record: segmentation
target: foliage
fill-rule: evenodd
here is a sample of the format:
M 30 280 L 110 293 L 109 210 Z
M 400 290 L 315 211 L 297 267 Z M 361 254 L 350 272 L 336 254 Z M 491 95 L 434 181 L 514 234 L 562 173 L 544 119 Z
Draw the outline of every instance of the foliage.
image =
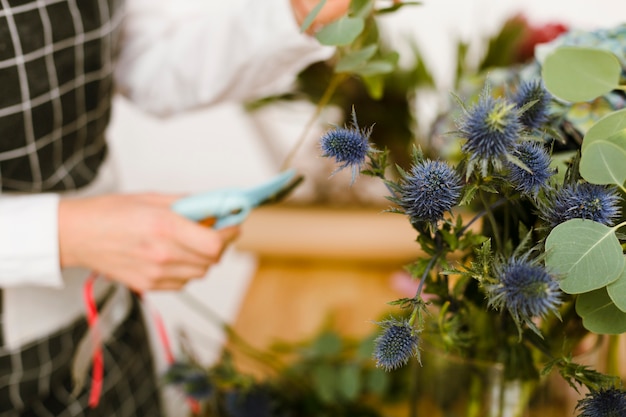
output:
M 413 151 L 410 171 L 401 171 L 400 179 L 390 179 L 380 157 L 386 152 L 370 151 L 360 163 L 368 166 L 361 173 L 382 179 L 389 191 L 389 200 L 395 204 L 389 211 L 406 215 L 417 234 L 416 240 L 427 255 L 406 268 L 420 284 L 413 299 L 394 302 L 412 308 L 409 323 L 416 338 L 473 359 L 486 360 L 497 358 L 505 365 L 505 374 L 511 380 L 537 380 L 542 366 L 557 367 L 572 386 L 585 386 L 593 392 L 579 406 L 585 416 L 594 402 L 594 394 L 619 393 L 614 407 L 620 407 L 626 394 L 619 386 L 617 377 L 571 363 L 571 351 L 586 333 L 623 334 L 626 316 L 624 236 L 618 232 L 626 223 L 620 208 L 626 191 L 626 130 L 624 110 L 614 106 L 599 114 L 589 113 L 584 124 L 572 109 L 591 105 L 594 99 L 623 104 L 623 67 L 620 58 L 601 44 L 586 45 L 579 37 L 575 46 L 567 45 L 567 38 L 557 40 L 541 60 L 524 67 L 507 69 L 502 81 L 483 77 L 484 84 L 470 101 L 457 96 L 459 108 L 453 121 L 452 140 L 458 142 L 457 153 L 444 160 L 431 149 L 428 158 L 420 148 Z M 405 332 L 395 332 L 401 340 L 389 341 L 388 326 L 383 326 L 375 357 L 379 366 L 387 370 L 406 363 Z M 609 40 L 625 43 L 626 26 L 610 32 Z M 470 226 L 479 220 L 483 222 L 478 235 L 470 231 Z M 545 153 L 559 164 L 540 163 Z M 458 197 L 459 181 L 452 170 L 465 179 Z M 466 212 L 478 214 L 468 219 Z M 558 153 L 568 151 L 563 159 Z
M 267 356 L 280 363 L 279 372 L 261 381 L 250 375 L 240 372 L 235 365 L 229 351 L 225 350 L 221 359 L 208 369 L 198 364 L 190 353 L 185 359 L 172 365 L 163 376 L 163 382 L 177 387 L 188 397 L 202 402 L 201 416 L 241 417 L 246 416 L 270 417 L 305 416 L 381 417 L 381 402 L 393 403 L 397 398 L 406 397 L 401 388 L 406 375 L 403 371 L 386 372 L 374 366 L 372 359 L 375 335 L 359 340 L 344 337 L 333 331 L 324 329 L 312 339 L 291 344 L 279 343 L 268 351 L 260 352 L 265 358 L 262 363 L 267 365 Z

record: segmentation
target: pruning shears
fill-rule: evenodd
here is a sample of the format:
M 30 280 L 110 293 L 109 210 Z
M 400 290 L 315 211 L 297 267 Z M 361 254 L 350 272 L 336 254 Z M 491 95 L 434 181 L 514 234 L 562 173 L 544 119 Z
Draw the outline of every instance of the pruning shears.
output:
M 296 170 L 287 170 L 277 175 L 268 181 L 253 187 L 244 189 L 234 188 L 220 189 L 188 196 L 176 201 L 171 208 L 177 213 L 189 219 L 217 229 L 239 224 L 247 217 L 253 208 L 263 205 L 279 202 L 301 183 L 304 178 L 300 175 L 296 176 Z

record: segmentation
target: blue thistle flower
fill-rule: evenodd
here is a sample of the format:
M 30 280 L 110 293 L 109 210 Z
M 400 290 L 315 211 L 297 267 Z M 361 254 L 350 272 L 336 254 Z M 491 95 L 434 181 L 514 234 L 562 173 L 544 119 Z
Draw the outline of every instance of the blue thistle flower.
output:
M 540 208 L 540 216 L 550 227 L 554 227 L 568 220 L 576 218 L 592 220 L 608 226 L 612 226 L 615 220 L 620 213 L 620 198 L 615 188 L 606 186 L 587 183 L 577 183 L 564 186 L 549 193 L 547 202 L 543 203 Z
M 483 287 L 487 294 L 488 304 L 498 310 L 504 309 L 508 310 L 521 331 L 521 326 L 525 323 L 535 332 L 539 333 L 532 319 L 545 317 L 550 313 L 558 314 L 558 308 L 562 301 L 560 297 L 561 294 L 558 283 L 550 273 L 540 264 L 525 257 L 512 257 L 504 262 L 496 262 L 493 269 L 494 275 L 493 281 L 484 283 Z
M 406 321 L 400 321 L 393 319 L 377 323 L 383 328 L 383 332 L 375 341 L 374 357 L 377 366 L 382 368 L 387 371 L 393 370 L 407 364 L 410 358 L 414 356 L 420 359 L 419 350 L 419 338 L 417 330 Z
M 576 409 L 581 411 L 578 417 L 626 417 L 626 392 L 622 390 L 614 388 L 609 388 L 590 392 L 582 399 L 578 403 Z
M 185 394 L 192 398 L 199 400 L 204 399 L 211 395 L 213 387 L 206 371 L 200 367 L 193 364 L 177 361 L 170 365 L 163 375 L 165 383 L 179 386 Z
M 445 212 L 450 211 L 452 207 L 458 203 L 461 195 L 461 179 L 455 170 L 445 162 L 439 161 L 423 160 L 413 165 L 409 173 L 403 173 L 399 186 L 398 197 L 391 199 L 398 204 L 409 217 L 412 223 L 423 222 L 435 223 L 442 219 Z
M 536 197 L 541 189 L 547 188 L 549 178 L 554 174 L 554 170 L 550 168 L 551 159 L 548 153 L 542 145 L 536 142 L 524 141 L 517 144 L 511 154 L 524 164 L 528 171 L 512 162 L 507 163 L 508 171 L 507 178 L 514 186 L 519 191 L 523 194 Z
M 497 170 L 501 168 L 507 154 L 511 151 L 520 135 L 522 128 L 519 112 L 515 105 L 502 98 L 494 98 L 487 94 L 489 90 L 485 90 L 480 96 L 478 102 L 465 113 L 465 118 L 460 122 L 459 131 L 466 140 L 461 150 L 469 155 L 469 161 L 467 169 L 467 176 L 471 175 L 475 166 L 479 164 L 483 176 L 487 176 L 489 166 L 493 166 Z
M 552 98 L 551 94 L 545 89 L 540 81 L 534 81 L 522 82 L 513 98 L 516 107 L 520 109 L 529 103 L 535 101 L 533 105 L 520 114 L 520 121 L 522 125 L 531 130 L 541 127 L 544 123 L 548 121 L 548 115 L 549 105 Z
M 320 142 L 323 157 L 329 157 L 334 159 L 340 166 L 332 173 L 334 174 L 340 170 L 349 167 L 352 169 L 352 182 L 354 182 L 363 165 L 366 161 L 368 153 L 374 150 L 369 142 L 372 128 L 366 129 L 360 129 L 357 122 L 356 115 L 353 108 L 352 115 L 352 127 L 338 127 L 327 132 L 321 137 Z

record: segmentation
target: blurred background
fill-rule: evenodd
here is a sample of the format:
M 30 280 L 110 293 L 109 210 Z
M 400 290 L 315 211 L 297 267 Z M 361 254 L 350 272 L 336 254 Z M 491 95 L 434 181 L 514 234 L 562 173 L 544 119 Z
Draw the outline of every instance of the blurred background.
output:
M 305 182 L 292 199 L 299 206 L 321 207 L 328 200 L 362 208 L 361 212 L 336 219 L 322 209 L 322 217 L 308 217 L 306 210 L 291 214 L 279 208 L 255 212 L 244 226 L 241 241 L 226 253 L 221 264 L 213 268 L 205 278 L 189 285 L 186 291 L 211 310 L 223 321 L 234 326 L 253 343 L 268 343 L 274 338 L 298 338 L 316 330 L 331 313 L 344 331 L 366 332 L 393 294 L 402 294 L 408 284 L 398 277 L 405 261 L 414 256 L 413 235 L 408 224 L 392 215 L 381 214 L 380 195 L 375 185 L 359 179 L 354 190 L 345 193 L 350 173 L 342 173 L 328 180 L 333 168 L 320 159 L 316 138 L 333 124 L 343 124 L 345 113 L 339 102 L 322 112 L 290 164 L 306 175 Z M 280 171 L 285 159 L 303 133 L 315 110 L 315 101 L 300 94 L 288 99 L 273 100 L 262 105 L 226 104 L 167 119 L 157 119 L 136 109 L 122 97 L 116 98 L 109 134 L 112 150 L 119 162 L 123 191 L 199 192 L 224 187 L 247 187 L 268 179 Z M 380 106 L 370 101 L 354 103 L 361 96 L 344 95 L 348 106 L 355 105 L 358 114 L 373 113 L 374 120 L 360 120 L 365 127 L 380 118 L 406 117 L 394 123 L 409 138 L 425 137 L 435 117 L 443 111 L 455 84 L 459 43 L 467 44 L 466 65 L 477 66 L 484 58 L 491 38 L 501 31 L 504 23 L 514 17 L 525 19 L 526 25 L 589 29 L 613 26 L 624 21 L 626 3 L 609 0 L 425 0 L 418 6 L 406 7 L 379 20 L 382 38 L 388 49 L 400 52 L 400 66 L 410 73 L 427 69 L 429 88 L 399 83 L 396 90 L 408 115 L 392 110 L 391 104 Z M 187 334 L 197 356 L 207 365 L 218 358 L 227 337 L 222 329 L 177 294 L 150 294 L 150 302 L 162 315 L 177 350 L 176 337 L 182 329 Z M 172 416 L 184 415 L 180 401 L 170 406 Z M 379 225 L 373 219 L 393 217 L 390 222 Z M 367 291 L 373 301 L 363 302 L 361 291 Z M 345 191 L 334 196 L 328 194 L 334 187 Z M 416 49 L 422 59 L 416 63 Z

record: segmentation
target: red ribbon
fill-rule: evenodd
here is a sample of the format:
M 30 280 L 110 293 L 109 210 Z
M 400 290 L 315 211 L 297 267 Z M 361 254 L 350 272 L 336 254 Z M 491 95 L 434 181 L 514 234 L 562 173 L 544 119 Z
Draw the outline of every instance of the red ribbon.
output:
M 104 369 L 104 363 L 102 346 L 100 342 L 94 347 L 92 371 L 91 386 L 88 404 L 90 408 L 97 408 L 101 395 L 103 385 Z M 98 331 L 92 328 L 97 325 L 98 319 L 98 311 L 96 302 L 93 291 L 93 286 L 95 281 L 98 277 L 98 273 L 92 272 L 87 279 L 84 285 L 84 300 L 86 307 L 87 323 L 92 330 Z M 155 323 L 156 328 L 165 356 L 166 361 L 170 365 L 174 363 L 174 357 L 170 341 L 163 319 L 156 309 L 150 308 L 150 312 Z M 194 415 L 198 414 L 200 410 L 199 401 L 189 397 L 187 399 L 189 407 Z M 138 294 L 139 299 L 146 304 L 144 297 L 140 294 Z
M 100 342 L 94 348 L 91 387 L 88 404 L 90 408 L 94 408 L 98 406 L 102 390 L 104 373 L 104 363 L 102 346 Z M 84 286 L 84 297 L 87 313 L 87 320 L 89 327 L 93 329 L 97 325 L 98 319 L 98 313 L 97 306 L 93 292 L 93 286 L 98 274 L 92 272 L 87 279 Z

